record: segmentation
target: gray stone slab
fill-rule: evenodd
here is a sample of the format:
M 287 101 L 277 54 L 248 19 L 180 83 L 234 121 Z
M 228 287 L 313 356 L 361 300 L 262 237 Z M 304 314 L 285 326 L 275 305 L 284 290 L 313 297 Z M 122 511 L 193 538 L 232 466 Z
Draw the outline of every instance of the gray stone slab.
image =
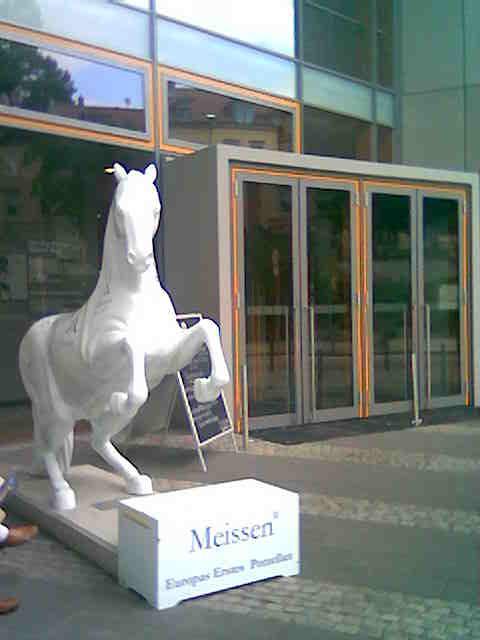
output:
M 476 459 L 480 458 L 480 425 L 473 434 L 460 431 L 456 435 L 454 431 L 452 426 L 452 430 L 448 433 L 443 433 L 426 427 L 421 430 L 409 430 L 369 434 L 352 437 L 340 437 L 330 441 L 331 445 L 365 449 L 377 449 L 390 451 L 397 450 L 408 453 L 419 452 L 424 454 L 437 455 L 441 454 L 459 458 Z
M 9 504 L 14 511 L 25 519 L 37 523 L 46 531 L 68 546 L 73 548 L 100 566 L 109 573 L 115 576 L 117 571 L 117 552 L 118 536 L 117 513 L 116 509 L 104 509 L 96 506 L 128 497 L 120 477 L 91 465 L 72 466 L 68 479 L 77 496 L 77 509 L 60 512 L 51 509 L 49 505 L 49 483 L 46 478 L 35 477 L 25 472 L 17 472 L 19 486 L 16 492 L 9 496 Z M 0 465 L 0 474 L 5 471 Z
M 192 443 L 192 449 L 176 449 L 160 446 L 134 445 L 129 447 L 127 457 L 143 471 L 154 477 L 167 477 L 177 480 L 211 483 L 253 477 L 298 492 L 317 493 L 335 496 L 346 496 L 356 499 L 379 500 L 390 503 L 408 504 L 458 510 L 480 511 L 480 473 L 464 473 L 421 471 L 385 466 L 323 461 L 308 459 L 279 458 L 217 451 L 205 449 L 208 465 L 207 474 L 202 471 Z M 30 445 L 18 447 L 0 448 L 0 464 L 5 468 L 29 466 L 31 458 Z M 91 448 L 88 442 L 82 440 L 75 442 L 74 465 L 90 464 L 109 470 L 106 464 Z
M 388 525 L 357 522 L 341 522 L 331 518 L 303 516 L 301 521 L 302 557 L 302 577 L 358 586 L 367 586 L 386 591 L 407 593 L 426 598 L 443 598 L 450 583 L 449 599 L 472 602 L 471 593 L 478 588 L 478 552 L 476 539 L 466 536 L 434 531 Z M 468 590 L 462 587 L 455 592 L 454 584 L 470 585 Z

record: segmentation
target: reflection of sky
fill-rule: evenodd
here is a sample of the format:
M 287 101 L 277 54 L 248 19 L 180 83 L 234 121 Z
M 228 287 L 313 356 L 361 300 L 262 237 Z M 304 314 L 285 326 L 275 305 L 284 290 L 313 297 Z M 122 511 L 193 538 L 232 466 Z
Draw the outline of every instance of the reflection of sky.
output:
M 293 0 L 156 0 L 156 8 L 159 13 L 206 29 L 292 56 L 294 55 L 294 19 Z
M 148 15 L 102 0 L 27 0 L 11 0 L 11 11 L 16 21 L 21 24 L 78 40 L 95 44 L 141 57 L 149 58 Z
M 60 68 L 69 72 L 76 90 L 74 97 L 76 102 L 80 95 L 84 98 L 85 106 L 102 106 L 106 107 L 117 106 L 127 106 L 127 100 L 129 100 L 128 106 L 132 108 L 140 108 L 144 106 L 143 89 L 143 75 L 138 72 L 124 70 L 116 67 L 92 62 L 79 58 L 48 51 L 43 49 L 42 54 L 56 60 Z

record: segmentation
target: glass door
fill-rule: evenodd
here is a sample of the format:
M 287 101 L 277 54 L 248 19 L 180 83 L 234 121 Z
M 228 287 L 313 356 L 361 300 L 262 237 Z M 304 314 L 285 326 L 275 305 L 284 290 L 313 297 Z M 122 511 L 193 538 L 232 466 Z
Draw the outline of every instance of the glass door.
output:
M 359 309 L 356 303 L 359 279 L 356 273 L 356 236 L 355 205 L 357 196 L 354 184 L 337 181 L 302 181 L 301 186 L 300 218 L 301 222 L 302 288 L 302 347 L 304 416 L 306 420 L 315 421 L 345 418 L 359 416 L 358 351 Z
M 414 278 L 417 270 L 416 250 L 416 225 L 415 192 L 377 187 L 368 187 L 366 191 L 367 202 L 366 247 L 368 256 L 366 278 L 368 285 L 366 312 L 368 330 L 365 335 L 368 358 L 366 389 L 370 414 L 407 411 L 411 409 L 413 395 L 412 364 L 412 355 L 417 355 L 417 318 L 418 314 L 417 289 Z
M 239 213 L 239 273 L 244 275 L 241 296 L 241 334 L 242 348 L 247 367 L 249 417 L 252 428 L 298 424 L 302 421 L 300 395 L 299 302 L 298 232 L 298 190 L 296 181 L 268 176 L 240 174 L 238 181 Z
M 468 265 L 465 208 L 465 201 L 460 197 L 449 193 L 421 192 L 419 196 L 419 283 L 422 302 L 420 309 L 420 332 L 422 340 L 421 361 L 422 394 L 426 408 L 464 404 L 468 402 L 469 376 L 467 314 L 468 295 L 467 286 L 467 271 Z

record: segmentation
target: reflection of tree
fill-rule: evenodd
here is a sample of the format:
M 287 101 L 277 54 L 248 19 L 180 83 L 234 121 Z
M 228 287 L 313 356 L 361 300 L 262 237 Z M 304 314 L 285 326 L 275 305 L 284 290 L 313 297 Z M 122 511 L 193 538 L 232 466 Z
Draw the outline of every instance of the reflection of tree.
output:
M 43 55 L 37 48 L 21 43 L 4 40 L 0 40 L 0 67 L 2 71 L 0 78 L 0 102 L 6 105 L 48 112 L 53 103 L 72 103 L 72 97 L 76 90 L 69 72 L 61 69 L 53 58 Z
M 100 213 L 106 215 L 113 192 L 114 181 L 103 173 L 103 168 L 112 165 L 114 161 L 124 163 L 127 168 L 144 168 L 151 159 L 149 154 L 133 150 L 65 138 L 58 136 L 24 131 L 12 128 L 0 128 L 0 155 L 11 155 L 14 149 L 20 149 L 20 165 L 24 169 L 31 167 L 31 195 L 38 199 L 43 219 L 48 231 L 55 223 L 55 218 L 59 216 L 68 220 L 82 233 L 96 221 L 96 214 Z

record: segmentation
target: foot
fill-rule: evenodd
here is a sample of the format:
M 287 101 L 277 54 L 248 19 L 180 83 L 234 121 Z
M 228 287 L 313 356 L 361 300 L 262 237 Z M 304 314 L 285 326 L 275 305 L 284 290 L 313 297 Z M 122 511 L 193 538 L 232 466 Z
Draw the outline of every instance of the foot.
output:
M 51 495 L 50 504 L 51 508 L 58 511 L 71 510 L 76 508 L 76 499 L 74 491 L 70 487 L 58 490 L 53 490 Z
M 148 495 L 153 493 L 153 488 L 152 481 L 150 477 L 146 475 L 139 475 L 127 481 L 126 483 L 127 493 L 135 495 Z
M 7 614 L 14 611 L 18 608 L 19 604 L 19 601 L 15 598 L 8 598 L 6 599 L 0 600 L 0 614 Z
M 22 544 L 26 542 L 36 536 L 38 532 L 38 528 L 36 525 L 26 524 L 28 525 L 15 526 L 9 527 L 9 531 L 8 535 L 6 539 L 0 546 L 17 546 Z

